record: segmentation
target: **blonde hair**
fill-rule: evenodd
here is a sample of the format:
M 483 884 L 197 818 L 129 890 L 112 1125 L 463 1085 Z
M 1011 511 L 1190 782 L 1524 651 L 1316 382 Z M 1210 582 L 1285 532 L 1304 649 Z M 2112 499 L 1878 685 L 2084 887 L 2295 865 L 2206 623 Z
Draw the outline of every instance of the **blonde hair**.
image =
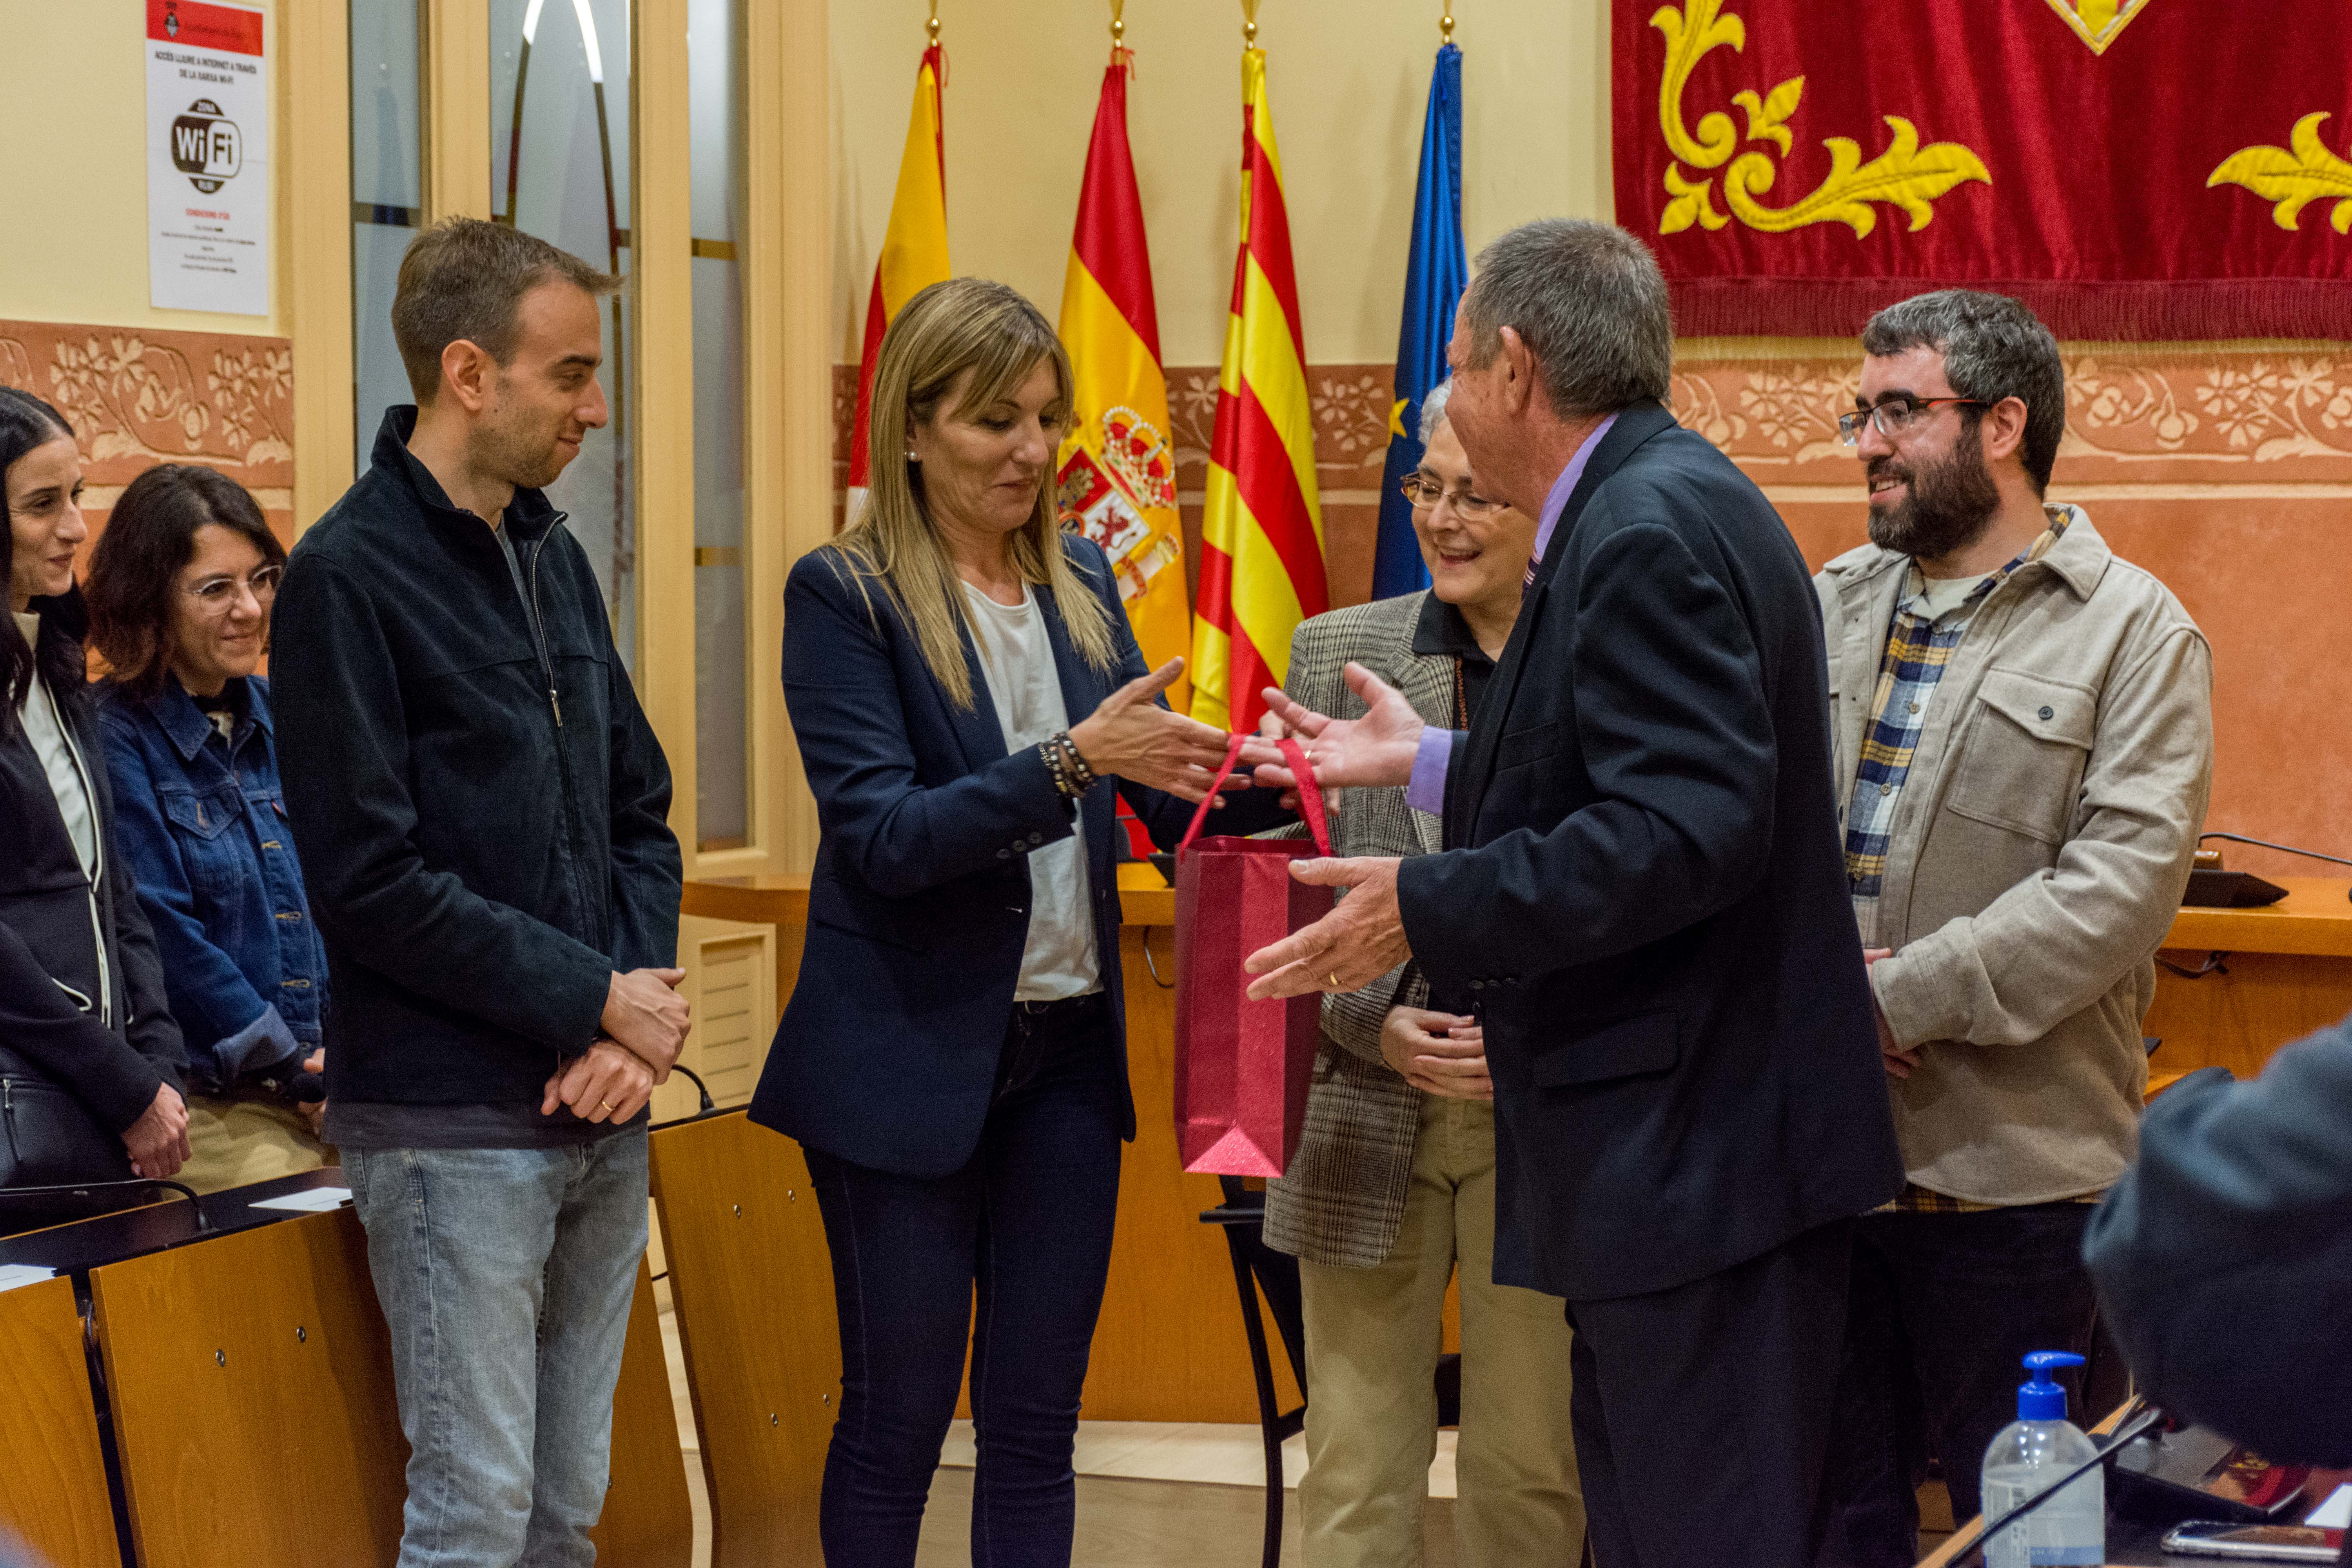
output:
M 870 403 L 868 451 L 869 489 L 858 518 L 825 547 L 838 554 L 863 593 L 877 582 L 912 626 L 927 666 L 959 708 L 971 709 L 975 699 L 961 633 L 969 625 L 961 580 L 924 503 L 915 468 L 908 459 L 909 430 L 940 416 L 956 379 L 969 370 L 971 379 L 958 407 L 975 411 L 1013 395 L 1041 363 L 1052 363 L 1060 402 L 1066 410 L 1073 395 L 1073 369 L 1055 331 L 1034 305 L 1007 285 L 962 277 L 926 287 L 899 310 L 881 342 Z M 1010 562 L 1024 581 L 1052 594 L 1075 647 L 1089 664 L 1108 670 L 1118 663 L 1118 643 L 1111 617 L 1065 556 L 1057 520 L 1056 489 L 1050 467 L 1041 481 L 1033 515 L 1008 540 Z

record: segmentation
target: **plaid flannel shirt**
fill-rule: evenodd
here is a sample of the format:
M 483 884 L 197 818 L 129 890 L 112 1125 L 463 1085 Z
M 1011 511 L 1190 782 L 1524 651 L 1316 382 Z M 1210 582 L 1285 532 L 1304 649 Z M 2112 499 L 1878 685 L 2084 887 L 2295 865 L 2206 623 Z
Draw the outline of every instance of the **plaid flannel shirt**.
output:
M 1846 854 L 1851 895 L 1859 902 L 1878 898 L 1896 809 L 1936 688 L 1981 602 L 2021 566 L 2045 554 L 2064 530 L 2064 509 L 2050 508 L 2051 526 L 2025 551 L 1980 582 L 1958 608 L 1932 619 L 1919 612 L 1927 581 L 1916 561 L 1909 566 L 1906 588 L 1892 622 L 1874 690 L 1869 723 L 1847 815 Z

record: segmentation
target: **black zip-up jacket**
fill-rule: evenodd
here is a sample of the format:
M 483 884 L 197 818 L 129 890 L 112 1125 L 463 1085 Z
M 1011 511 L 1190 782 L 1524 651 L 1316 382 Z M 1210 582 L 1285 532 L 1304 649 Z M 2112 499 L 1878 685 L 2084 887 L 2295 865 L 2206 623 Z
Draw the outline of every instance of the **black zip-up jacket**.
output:
M 537 632 L 492 529 L 457 507 L 406 447 L 416 410 L 388 409 L 366 474 L 302 536 L 275 606 L 271 670 L 281 773 L 298 854 L 329 960 L 331 1000 L 324 1027 L 330 1099 L 398 1104 L 537 1104 L 556 1062 L 584 1051 L 595 1037 L 612 973 L 674 963 L 682 876 L 679 848 L 666 822 L 671 774 L 617 654 L 591 563 L 540 490 L 518 490 L 503 517 L 537 610 Z
M 99 837 L 100 867 L 95 883 L 86 878 L 43 766 L 22 724 L 10 715 L 0 736 L 0 1080 L 23 1075 L 49 1079 L 72 1090 L 103 1131 L 119 1135 L 143 1116 L 164 1081 L 184 1091 L 182 1035 L 166 1007 L 163 971 L 128 862 L 117 853 L 111 791 L 98 723 L 87 691 L 53 689 L 51 695 L 76 755 Z M 36 598 L 44 647 L 54 638 L 78 638 L 80 616 L 78 595 L 70 601 Z M 100 932 L 111 996 L 101 1007 Z M 0 1230 L 9 1227 L 10 1211 L 0 1211 Z

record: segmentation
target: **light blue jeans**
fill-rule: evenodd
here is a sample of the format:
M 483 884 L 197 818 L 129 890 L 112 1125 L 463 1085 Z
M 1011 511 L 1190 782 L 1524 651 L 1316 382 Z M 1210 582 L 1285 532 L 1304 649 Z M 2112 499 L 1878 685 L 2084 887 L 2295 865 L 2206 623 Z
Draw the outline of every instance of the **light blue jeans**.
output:
M 371 1273 L 389 1327 L 402 1427 L 412 1447 L 399 1568 L 589 1568 L 597 1554 L 587 1534 L 600 1516 L 608 1483 L 613 1400 L 640 1259 L 646 1246 L 647 1142 L 642 1127 L 588 1144 L 549 1150 L 345 1149 L 344 1167 L 367 1237 Z

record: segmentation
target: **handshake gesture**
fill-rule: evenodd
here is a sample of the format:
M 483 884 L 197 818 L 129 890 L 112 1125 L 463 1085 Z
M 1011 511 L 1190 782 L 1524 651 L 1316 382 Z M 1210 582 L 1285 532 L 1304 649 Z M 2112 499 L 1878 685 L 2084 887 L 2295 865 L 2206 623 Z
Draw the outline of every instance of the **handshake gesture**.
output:
M 689 1004 L 675 990 L 684 978 L 683 969 L 665 968 L 613 973 L 597 1037 L 586 1052 L 568 1062 L 547 1080 L 541 1114 L 551 1115 L 560 1105 L 587 1121 L 625 1122 L 643 1108 L 656 1086 L 666 1081 L 682 1049 L 689 1022 Z

